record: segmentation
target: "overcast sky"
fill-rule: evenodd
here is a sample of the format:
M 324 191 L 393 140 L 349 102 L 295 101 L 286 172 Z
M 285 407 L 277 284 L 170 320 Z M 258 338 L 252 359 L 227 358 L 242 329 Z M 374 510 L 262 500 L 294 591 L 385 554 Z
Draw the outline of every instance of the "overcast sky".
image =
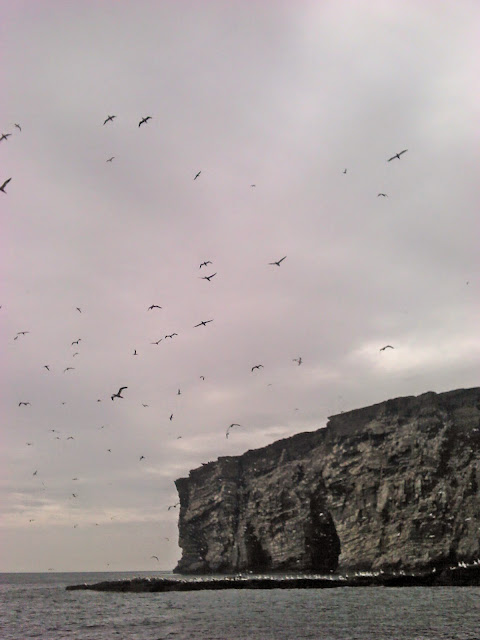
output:
M 173 482 L 204 462 L 269 444 L 277 439 L 326 426 L 327 416 L 399 396 L 477 386 L 480 356 L 479 313 L 479 48 L 480 7 L 477 1 L 258 2 L 0 0 L 2 75 L 0 132 L 12 135 L 0 142 L 0 184 L 11 178 L 0 198 L 2 287 L 0 312 L 2 445 L 0 463 L 1 542 L 0 571 L 170 569 L 178 559 L 176 492 Z M 123 399 L 110 399 L 124 385 Z M 400 159 L 386 160 L 406 148 Z

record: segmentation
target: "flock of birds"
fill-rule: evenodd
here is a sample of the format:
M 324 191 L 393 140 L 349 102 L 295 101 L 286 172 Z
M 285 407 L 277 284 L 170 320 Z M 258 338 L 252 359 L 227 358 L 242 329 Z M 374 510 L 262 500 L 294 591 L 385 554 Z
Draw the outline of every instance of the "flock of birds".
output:
M 113 391 L 110 396 L 112 402 L 123 399 L 125 393 L 128 389 L 127 385 L 119 386 L 118 391 Z M 171 340 L 179 335 L 176 331 L 149 343 L 157 346 L 164 340 Z M 243 427 L 239 422 L 231 422 L 225 430 L 225 438 L 228 439 L 233 429 Z M 287 254 L 280 258 L 265 264 L 280 268 L 287 258 Z M 197 277 L 210 283 L 217 275 L 217 271 L 210 273 Z M 201 321 L 194 325 L 193 328 L 205 327 L 214 321 L 213 317 Z M 205 260 L 199 264 L 199 271 L 206 270 L 213 264 L 211 260 Z M 15 341 L 28 335 L 31 331 L 23 330 L 17 332 L 13 339 Z M 407 148 L 388 158 L 387 163 L 399 158 L 406 153 Z M 112 114 L 107 116 L 103 122 L 103 126 L 113 123 L 117 116 Z M 139 128 L 151 121 L 153 116 L 146 116 L 141 118 L 138 124 Z M 4 180 L 0 187 L 0 191 L 6 194 L 6 188 L 12 180 L 11 177 Z M 154 303 L 145 309 L 149 312 L 163 309 L 161 305 Z M 251 373 L 258 372 L 265 367 L 261 362 L 251 367 Z M 22 399 L 18 403 L 18 407 L 31 407 L 31 401 Z M 0 142 L 7 142 L 12 133 L 3 133 L 0 137 Z M 298 366 L 302 365 L 304 359 L 300 356 L 291 360 Z M 63 370 L 64 375 L 76 368 L 72 366 L 66 366 Z M 79 338 L 71 342 L 71 346 L 78 346 L 83 339 Z M 380 348 L 380 352 L 395 348 L 391 345 L 386 345 Z M 193 177 L 194 182 L 200 178 L 202 171 L 198 170 Z M 50 373 L 50 364 L 43 364 L 43 368 Z M 116 156 L 110 156 L 105 162 L 112 163 Z M 139 455 L 139 462 L 146 460 L 145 454 Z M 20 133 L 23 128 L 16 122 L 15 127 Z M 79 494 L 75 491 L 70 497 L 77 499 Z M 388 197 L 386 193 L 378 193 L 378 197 Z M 39 469 L 35 469 L 32 475 L 37 477 Z M 76 311 L 81 314 L 83 308 L 75 307 Z M 168 506 L 168 510 L 176 508 L 177 504 Z M 173 420 L 174 414 L 170 412 L 169 421 Z M 68 436 L 66 440 L 74 440 L 74 436 Z M 54 434 L 58 434 L 57 429 L 50 429 Z M 141 403 L 144 408 L 149 407 L 147 403 Z M 76 351 L 72 357 L 78 356 L 80 352 Z M 32 446 L 33 442 L 26 442 L 27 446 Z M 138 356 L 136 348 L 132 355 Z M 181 395 L 180 387 L 176 395 Z M 158 556 L 150 556 L 154 559 L 158 560 Z M 205 376 L 201 375 L 200 379 L 205 380 Z M 60 439 L 60 435 L 55 435 L 56 439 Z M 342 173 L 347 174 L 347 168 Z M 29 522 L 35 522 L 32 517 Z M 249 187 L 256 187 L 254 183 Z M 101 403 L 101 398 L 96 401 Z M 110 447 L 107 451 L 111 453 Z M 179 435 L 177 439 L 183 437 Z M 75 477 L 73 481 L 79 479 Z

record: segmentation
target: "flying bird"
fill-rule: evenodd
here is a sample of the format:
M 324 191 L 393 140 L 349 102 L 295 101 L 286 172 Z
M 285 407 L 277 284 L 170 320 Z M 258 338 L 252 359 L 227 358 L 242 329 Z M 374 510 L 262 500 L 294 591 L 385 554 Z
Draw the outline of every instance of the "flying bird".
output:
M 150 310 L 151 310 L 155 308 L 162 309 L 162 307 L 158 305 L 154 304 L 153 304 L 147 309 Z
M 174 336 L 178 336 L 178 334 L 177 333 L 173 333 L 168 335 L 167 336 L 166 334 L 165 339 L 168 338 L 173 338 Z
M 256 369 L 264 368 L 263 367 L 263 365 L 261 364 L 257 365 L 256 365 L 251 368 L 251 372 L 252 372 Z
M 76 306 L 76 310 L 80 313 L 82 313 L 81 308 L 77 307 Z
M 177 507 L 180 503 L 178 501 L 176 504 L 172 505 L 171 504 L 168 508 L 168 510 L 170 510 Z
M 20 124 L 16 123 L 14 125 L 18 130 L 19 128 L 20 133 L 22 130 Z
M 68 367 L 64 369 L 64 373 L 70 370 L 74 370 L 76 368 L 72 367 Z
M 109 158 L 105 161 L 108 162 L 112 162 L 115 157 L 113 156 Z
M 384 193 L 378 193 L 377 196 L 378 197 L 382 196 L 383 197 L 388 197 L 388 195 Z
M 153 118 L 150 116 L 149 116 L 142 118 L 143 119 L 139 122 L 138 127 L 139 127 L 143 124 L 149 122 L 147 121 Z
M 207 266 L 208 264 L 212 264 L 212 262 L 210 261 L 205 261 L 200 264 L 199 268 L 202 268 L 202 266 Z
M 195 180 L 200 176 L 201 172 L 200 170 L 195 176 L 193 180 Z
M 227 428 L 226 432 L 226 436 L 227 440 L 229 436 L 229 431 L 234 427 L 241 427 L 241 425 L 237 423 L 233 423 Z
M 285 260 L 287 256 L 284 256 L 284 257 L 277 261 L 275 261 L 267 264 L 272 265 L 280 266 L 283 260 Z
M 152 554 L 151 559 L 156 559 L 159 563 L 159 558 L 155 555 L 153 555 Z
M 206 324 L 211 322 L 214 320 L 213 319 L 206 321 L 202 321 L 193 327 L 195 328 L 201 326 L 206 326 Z
M 302 364 L 302 358 L 300 357 L 297 359 L 298 358 L 294 359 L 292 360 L 296 362 L 297 362 L 299 366 Z
M 256 186 L 256 184 L 251 184 L 250 186 L 251 188 L 255 188 Z
M 72 493 L 72 497 L 75 498 L 79 497 L 78 496 L 78 494 Z
M 79 352 L 75 352 L 72 356 L 73 357 L 77 356 L 78 354 L 79 356 Z
M 72 342 L 71 345 L 72 347 L 75 343 L 76 344 L 78 345 L 81 340 L 81 338 L 80 338 L 77 340 Z
M 145 459 L 145 456 L 141 455 L 143 456 L 140 456 L 139 461 L 142 461 L 140 460 Z
M 138 355 L 136 349 L 135 349 L 133 354 L 134 356 Z
M 346 174 L 347 173 L 347 169 L 345 168 L 343 172 L 343 174 Z
M 163 339 L 159 339 L 158 341 L 151 342 L 151 344 L 153 344 L 158 345 L 162 340 Z
M 116 115 L 108 115 L 108 116 L 105 120 L 103 124 L 104 126 L 107 122 L 112 121 L 113 121 L 114 118 L 116 118 Z
M 205 380 L 205 376 L 201 375 L 200 378 L 200 379 Z
M 32 475 L 35 476 L 38 474 L 38 470 L 35 470 Z
M 122 397 L 121 392 L 129 387 L 124 386 L 119 389 L 119 390 L 116 394 L 112 394 L 111 398 L 112 400 L 113 401 L 115 397 L 119 398 L 123 398 L 123 395 Z
M 172 413 L 169 418 L 170 421 L 174 420 L 173 419 L 173 413 Z
M 148 408 L 150 406 L 147 404 L 142 403 L 142 405 L 144 408 Z
M 181 390 L 179 389 L 178 388 L 177 395 L 181 395 Z
M 23 405 L 23 406 L 27 406 L 31 404 L 30 402 L 19 402 L 18 407 L 19 405 L 19 407 Z
M 67 436 L 67 440 L 74 440 L 74 437 L 73 436 L 69 436 L 68 438 Z
M 389 162 L 396 158 L 400 159 L 400 156 L 409 150 L 405 149 L 398 153 L 397 153 L 386 161 Z
M 0 188 L 0 192 L 1 191 L 6 194 L 5 188 L 7 185 L 11 180 L 11 177 L 4 182 Z
M 216 272 L 214 273 L 209 276 L 200 277 L 200 279 L 204 279 L 209 281 L 218 273 Z
M 388 348 L 394 349 L 394 347 L 390 345 L 387 345 L 385 346 L 381 348 L 380 347 L 380 351 L 383 351 L 387 349 Z
M 9 134 L 2 134 L 2 136 L 0 138 L 0 142 L 4 140 L 4 139 L 6 140 L 13 134 L 7 133 Z

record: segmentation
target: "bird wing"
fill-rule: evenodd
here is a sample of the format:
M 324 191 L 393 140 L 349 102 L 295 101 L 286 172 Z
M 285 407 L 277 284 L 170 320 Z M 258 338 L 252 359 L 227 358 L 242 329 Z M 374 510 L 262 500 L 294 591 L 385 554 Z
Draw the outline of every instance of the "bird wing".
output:
M 119 395 L 122 391 L 123 390 L 129 388 L 125 386 L 123 387 L 121 387 L 118 392 Z
M 286 259 L 287 256 L 285 256 L 278 261 L 280 263 L 285 259 Z
M 407 149 L 405 149 L 398 153 L 398 157 L 399 156 L 403 154 L 409 150 Z
M 6 186 L 11 180 L 11 178 L 10 178 L 6 180 L 0 188 L 3 190 Z

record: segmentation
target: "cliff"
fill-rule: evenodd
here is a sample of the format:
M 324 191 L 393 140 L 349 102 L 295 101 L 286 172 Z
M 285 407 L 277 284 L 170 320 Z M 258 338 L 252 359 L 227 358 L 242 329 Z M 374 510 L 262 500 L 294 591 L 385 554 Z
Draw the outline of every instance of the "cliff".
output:
M 306 571 L 325 572 L 352 570 L 422 570 L 475 562 L 480 555 L 480 387 L 438 394 L 431 392 L 415 397 L 398 398 L 331 417 L 326 427 L 314 432 L 302 433 L 239 456 L 223 457 L 190 472 L 189 477 L 175 481 L 180 499 L 179 542 L 183 552 L 175 571 L 181 573 L 229 573 L 241 571 Z

